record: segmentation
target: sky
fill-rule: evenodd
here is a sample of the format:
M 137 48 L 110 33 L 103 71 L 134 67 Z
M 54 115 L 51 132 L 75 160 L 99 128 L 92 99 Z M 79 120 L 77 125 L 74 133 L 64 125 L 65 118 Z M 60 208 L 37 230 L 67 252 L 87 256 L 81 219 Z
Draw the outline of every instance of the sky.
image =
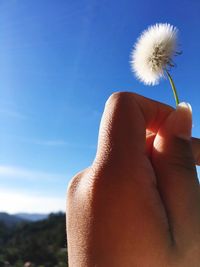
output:
M 157 86 L 146 86 L 135 79 L 130 69 L 130 55 L 133 45 L 140 34 L 147 26 L 159 22 L 163 23 L 167 22 L 179 28 L 179 39 L 182 55 L 176 58 L 177 67 L 173 69 L 171 73 L 178 89 L 180 100 L 189 102 L 193 109 L 193 136 L 200 137 L 200 92 L 199 88 L 200 80 L 200 0 L 167 1 L 153 0 L 149 1 L 141 0 L 120 0 L 116 1 L 96 0 L 27 0 L 0 0 L 0 210 L 12 213 L 19 212 L 37 212 L 44 213 L 65 210 L 67 185 L 72 176 L 92 163 L 96 150 L 99 124 L 106 100 L 115 91 L 127 91 L 134 92 L 170 105 L 174 106 L 174 100 L 169 83 L 164 80 Z

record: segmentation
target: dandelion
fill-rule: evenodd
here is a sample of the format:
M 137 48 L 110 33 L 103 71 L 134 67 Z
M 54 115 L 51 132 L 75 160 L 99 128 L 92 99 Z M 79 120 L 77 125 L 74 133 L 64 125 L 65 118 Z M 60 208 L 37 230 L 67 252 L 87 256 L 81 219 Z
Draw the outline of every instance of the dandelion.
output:
M 171 25 L 166 23 L 165 24 L 159 23 L 161 24 L 156 24 L 147 28 L 138 39 L 133 50 L 131 54 L 131 67 L 137 78 L 141 81 L 148 85 L 157 85 L 161 79 L 167 75 L 171 85 L 174 95 L 177 106 L 179 101 L 176 89 L 173 81 L 169 71 L 174 66 L 173 57 L 180 54 L 177 50 L 177 28 Z

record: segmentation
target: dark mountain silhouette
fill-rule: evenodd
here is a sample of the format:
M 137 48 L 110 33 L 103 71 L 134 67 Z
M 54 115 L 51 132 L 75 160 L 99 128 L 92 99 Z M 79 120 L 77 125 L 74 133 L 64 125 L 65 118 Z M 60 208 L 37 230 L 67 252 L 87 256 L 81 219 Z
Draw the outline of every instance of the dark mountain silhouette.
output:
M 57 266 L 62 267 L 67 267 L 67 254 L 66 229 L 65 214 L 61 213 L 51 214 L 46 219 L 35 222 L 22 221 L 13 225 L 8 227 L 8 226 L 0 220 L 0 266 L 10 266 L 21 267 L 26 265 L 31 266 L 37 267 L 38 266 L 53 267 Z M 11 218 L 4 214 L 6 218 Z
M 7 213 L 4 212 L 0 212 L 0 222 L 4 223 L 6 226 L 11 227 L 19 223 L 26 221 L 26 220 L 15 215 L 11 215 Z
M 31 213 L 30 213 L 15 213 L 17 214 L 13 214 L 18 217 L 29 221 L 34 221 L 32 222 L 42 220 L 47 218 L 48 216 L 48 214 Z

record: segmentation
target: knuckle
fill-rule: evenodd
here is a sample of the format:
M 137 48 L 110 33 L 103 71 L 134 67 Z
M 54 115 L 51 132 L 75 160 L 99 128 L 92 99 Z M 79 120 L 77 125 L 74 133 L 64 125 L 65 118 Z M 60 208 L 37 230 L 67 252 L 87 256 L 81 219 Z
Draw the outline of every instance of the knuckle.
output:
M 114 105 L 112 104 L 117 105 L 122 105 L 127 103 L 127 101 L 130 101 L 130 97 L 134 95 L 133 93 L 127 92 L 116 92 L 112 94 L 108 99 L 106 103 L 106 105 L 109 104 Z
M 78 173 L 69 181 L 67 189 L 67 196 L 70 197 L 74 196 L 74 195 L 77 191 L 79 187 L 81 181 L 85 174 L 88 170 L 89 168 L 86 169 Z
M 77 174 L 71 179 L 68 185 L 67 192 L 67 199 L 71 204 L 71 201 L 79 203 L 80 201 L 82 202 L 86 201 L 86 203 L 90 197 L 91 200 L 91 197 L 94 193 L 96 190 L 96 179 L 97 181 L 99 176 L 97 172 L 93 167 L 94 166 L 90 166 Z
M 80 178 L 80 174 L 78 174 L 74 176 L 69 182 L 67 188 L 67 195 L 69 196 L 73 194 L 74 194 L 74 193 L 76 190 L 78 186 Z

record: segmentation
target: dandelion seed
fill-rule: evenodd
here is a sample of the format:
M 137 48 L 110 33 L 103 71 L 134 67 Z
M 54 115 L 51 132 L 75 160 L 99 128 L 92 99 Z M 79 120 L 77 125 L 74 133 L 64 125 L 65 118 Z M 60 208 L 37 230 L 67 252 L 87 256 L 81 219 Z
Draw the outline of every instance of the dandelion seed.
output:
M 148 85 L 155 85 L 159 83 L 160 79 L 166 75 L 168 77 L 173 90 L 174 95 L 177 105 L 179 102 L 177 92 L 173 81 L 169 71 L 175 65 L 173 61 L 173 56 L 180 54 L 177 50 L 177 28 L 171 25 L 166 23 L 164 24 L 160 23 L 149 27 L 144 31 L 137 41 L 133 50 L 131 54 L 131 66 L 132 70 L 135 74 L 138 79 Z

